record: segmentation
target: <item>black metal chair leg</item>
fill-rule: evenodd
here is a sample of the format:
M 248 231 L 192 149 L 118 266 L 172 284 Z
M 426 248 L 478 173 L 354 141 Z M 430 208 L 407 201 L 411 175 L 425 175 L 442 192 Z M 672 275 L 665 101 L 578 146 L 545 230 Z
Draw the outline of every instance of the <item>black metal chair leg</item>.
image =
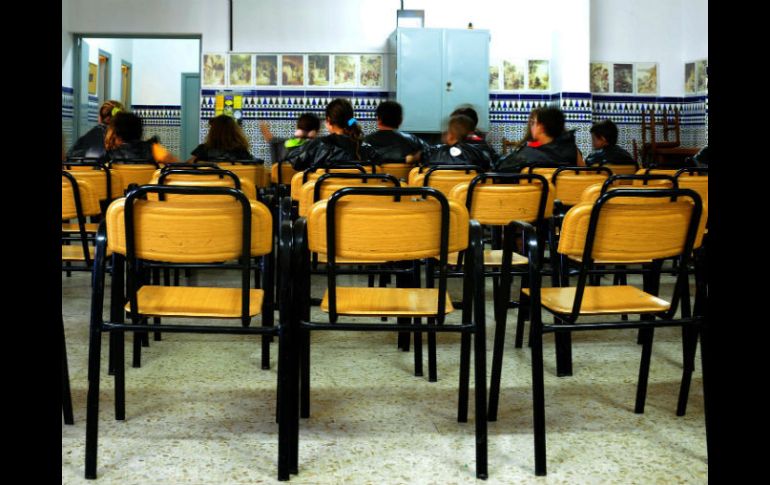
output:
M 458 422 L 467 422 L 469 391 L 470 357 L 471 344 L 469 333 L 462 333 L 461 337 L 459 389 L 458 406 Z
M 642 337 L 643 344 L 637 389 L 636 400 L 634 412 L 641 415 L 644 411 L 647 389 L 651 354 L 654 334 L 654 328 L 644 328 L 639 330 Z
M 115 391 L 115 420 L 125 420 L 125 362 L 124 347 L 125 349 L 124 339 L 125 331 L 113 331 L 116 335 L 115 364 L 115 377 L 114 381 Z M 133 341 L 136 345 L 136 340 Z M 136 332 L 133 334 L 136 336 Z
M 61 337 L 62 345 L 61 349 L 62 359 L 62 404 L 63 416 L 65 424 L 72 425 L 74 422 L 73 410 L 70 385 L 68 367 L 65 336 L 63 320 L 63 315 L 61 318 Z
M 414 370 L 415 376 L 424 376 L 423 365 L 422 341 L 421 318 L 415 318 L 413 319 L 415 330 L 413 331 L 414 345 Z
M 310 331 L 305 329 L 300 329 L 300 343 L 299 347 L 300 351 L 300 400 L 300 417 L 305 418 L 309 418 L 310 400 L 310 337 L 311 339 Z
M 437 366 L 436 343 L 436 332 L 429 331 L 427 332 L 428 344 L 428 354 L 429 382 L 437 382 Z M 427 321 L 428 328 L 435 326 L 436 323 L 434 318 L 428 318 Z

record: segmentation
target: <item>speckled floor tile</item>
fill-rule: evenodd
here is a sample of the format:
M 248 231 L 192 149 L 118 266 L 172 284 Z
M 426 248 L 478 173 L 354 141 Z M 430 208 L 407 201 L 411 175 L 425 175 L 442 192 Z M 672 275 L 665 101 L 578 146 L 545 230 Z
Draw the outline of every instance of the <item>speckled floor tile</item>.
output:
M 130 368 L 131 343 L 126 342 L 126 422 L 115 421 L 112 377 L 106 375 L 107 337 L 103 341 L 99 434 L 98 481 L 84 480 L 85 409 L 90 281 L 85 273 L 62 278 L 64 318 L 76 425 L 62 425 L 62 484 L 246 484 L 276 482 L 277 426 L 274 422 L 277 344 L 271 346 L 271 370 L 259 369 L 260 339 L 246 336 L 166 334 L 143 350 L 142 368 Z M 585 332 L 573 335 L 574 376 L 556 378 L 553 337 L 545 336 L 545 386 L 548 462 L 548 477 L 534 477 L 534 468 L 529 349 L 513 349 L 516 309 L 509 312 L 498 421 L 489 423 L 489 483 L 606 484 L 708 483 L 700 360 L 699 354 L 686 417 L 675 417 L 682 359 L 680 330 L 656 329 L 645 414 L 637 415 L 633 410 L 640 352 L 635 331 Z M 414 377 L 413 354 L 397 350 L 395 333 L 319 332 L 312 335 L 312 360 L 311 418 L 301 421 L 299 472 L 290 482 L 302 484 L 461 484 L 475 482 L 473 375 L 468 423 L 456 422 L 459 367 L 459 335 L 438 335 L 438 382 L 427 381 L 427 346 L 424 350 L 425 377 Z M 494 333 L 490 283 L 487 290 L 487 377 L 490 371 Z M 661 294 L 670 294 L 670 278 L 665 277 Z M 314 285 L 313 295 L 321 296 L 324 288 Z M 316 307 L 313 318 L 323 318 Z M 459 321 L 458 311 L 449 320 Z M 453 282 L 452 294 L 459 295 Z

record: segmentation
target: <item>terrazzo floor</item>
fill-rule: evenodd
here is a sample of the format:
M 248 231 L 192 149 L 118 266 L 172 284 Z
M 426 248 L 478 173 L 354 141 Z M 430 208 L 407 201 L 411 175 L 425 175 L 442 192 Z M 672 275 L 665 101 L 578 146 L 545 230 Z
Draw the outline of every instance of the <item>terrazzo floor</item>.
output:
M 62 278 L 62 301 L 75 420 L 75 425 L 62 425 L 62 484 L 236 484 L 277 482 L 277 426 L 274 421 L 277 344 L 271 345 L 271 370 L 261 370 L 259 337 L 216 335 L 167 334 L 143 350 L 141 369 L 130 368 L 130 342 L 126 346 L 126 421 L 115 421 L 112 377 L 106 374 L 107 337 L 103 339 L 97 481 L 84 480 L 84 458 L 90 282 L 87 274 L 78 273 Z M 573 337 L 574 376 L 556 378 L 553 336 L 544 337 L 548 476 L 534 476 L 530 350 L 513 348 L 516 309 L 509 312 L 498 421 L 489 423 L 489 484 L 516 483 L 708 483 L 700 358 L 698 354 L 686 417 L 675 416 L 682 361 L 680 329 L 656 329 L 645 414 L 633 414 L 640 351 L 634 330 L 576 333 Z M 291 483 L 310 484 L 456 484 L 476 482 L 472 378 L 469 423 L 456 422 L 457 388 L 459 369 L 459 335 L 438 334 L 438 383 L 427 382 L 427 351 L 424 355 L 426 377 L 414 377 L 413 354 L 397 350 L 395 333 L 315 332 L 312 339 L 311 417 L 300 421 L 299 474 L 291 477 Z M 487 282 L 487 376 L 490 372 L 494 332 L 490 286 Z M 670 295 L 672 277 L 663 277 L 661 296 Z M 314 296 L 321 296 L 323 279 L 314 280 Z M 312 317 L 321 319 L 323 315 L 315 306 Z M 229 278 L 212 275 L 220 284 Z M 453 283 L 449 293 L 459 295 Z

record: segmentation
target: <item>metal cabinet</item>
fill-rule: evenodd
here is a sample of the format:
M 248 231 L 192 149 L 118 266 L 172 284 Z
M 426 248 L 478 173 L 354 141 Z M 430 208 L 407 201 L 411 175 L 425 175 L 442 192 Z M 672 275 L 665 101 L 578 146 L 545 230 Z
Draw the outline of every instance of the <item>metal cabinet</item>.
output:
M 404 107 L 404 121 L 400 129 L 416 132 L 437 132 L 442 130 L 451 112 L 461 105 L 469 104 L 477 111 L 479 118 L 478 128 L 484 131 L 489 129 L 488 113 L 489 97 L 489 31 L 483 30 L 405 28 L 399 28 L 392 33 L 388 41 L 391 72 L 389 90 L 395 93 L 395 99 Z

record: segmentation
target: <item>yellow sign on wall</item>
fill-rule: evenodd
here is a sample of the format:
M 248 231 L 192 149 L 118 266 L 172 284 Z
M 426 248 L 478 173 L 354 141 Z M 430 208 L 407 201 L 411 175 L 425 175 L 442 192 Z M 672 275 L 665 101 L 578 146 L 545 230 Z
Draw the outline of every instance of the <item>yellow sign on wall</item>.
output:
M 93 95 L 97 95 L 97 88 L 98 66 L 93 63 L 89 63 L 88 86 L 88 90 L 89 94 Z

